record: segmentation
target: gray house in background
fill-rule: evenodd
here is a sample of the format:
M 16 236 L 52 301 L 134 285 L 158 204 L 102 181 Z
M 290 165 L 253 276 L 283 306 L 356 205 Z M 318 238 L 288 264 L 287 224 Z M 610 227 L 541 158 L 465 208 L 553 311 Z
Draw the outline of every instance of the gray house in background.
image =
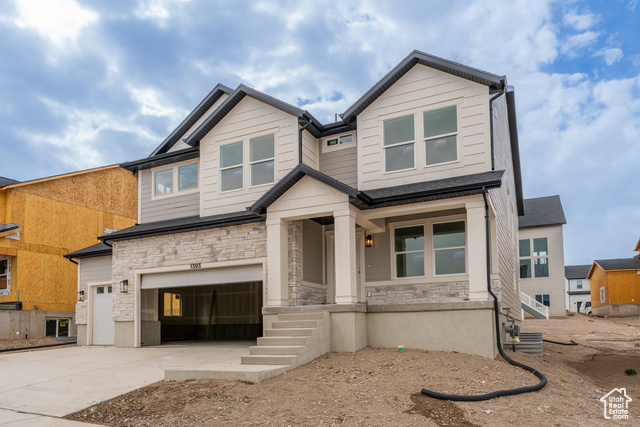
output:
M 579 313 L 585 313 L 586 303 L 591 303 L 590 286 L 590 280 L 587 278 L 592 265 L 573 265 L 565 267 L 565 272 L 566 306 L 568 311 Z

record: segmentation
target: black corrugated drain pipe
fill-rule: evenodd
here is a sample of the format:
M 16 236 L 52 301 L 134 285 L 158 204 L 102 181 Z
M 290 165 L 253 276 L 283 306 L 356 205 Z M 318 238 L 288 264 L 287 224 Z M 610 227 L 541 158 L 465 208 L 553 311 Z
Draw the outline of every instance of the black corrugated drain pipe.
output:
M 487 287 L 488 291 L 494 300 L 494 309 L 496 333 L 497 348 L 501 356 L 510 364 L 521 368 L 534 374 L 541 381 L 536 385 L 510 389 L 500 390 L 480 395 L 455 395 L 440 393 L 426 389 L 422 389 L 422 394 L 434 398 L 442 400 L 459 401 L 483 401 L 498 397 L 537 391 L 545 387 L 547 380 L 545 376 L 537 370 L 531 367 L 515 361 L 506 355 L 502 348 L 500 337 L 501 333 L 499 318 L 499 308 L 497 296 L 492 291 L 490 281 L 490 268 L 491 264 L 490 253 L 490 234 L 489 213 L 486 190 L 483 186 L 483 194 L 485 209 L 486 247 L 487 271 Z

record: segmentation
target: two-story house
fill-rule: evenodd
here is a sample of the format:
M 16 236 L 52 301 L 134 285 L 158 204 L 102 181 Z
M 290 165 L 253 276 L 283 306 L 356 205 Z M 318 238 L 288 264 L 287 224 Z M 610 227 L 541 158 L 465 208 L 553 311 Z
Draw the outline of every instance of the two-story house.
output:
M 591 302 L 590 281 L 587 277 L 591 268 L 591 265 L 573 265 L 569 266 L 565 266 L 565 279 L 566 301 L 565 303 L 568 311 L 579 313 L 587 313 L 587 302 L 589 307 L 591 306 Z
M 523 211 L 514 91 L 505 78 L 415 50 L 343 113 L 339 122 L 323 124 L 308 112 L 240 84 L 235 90 L 219 84 L 149 157 L 122 165 L 139 175 L 139 224 L 101 237 L 103 243 L 68 256 L 80 259 L 79 290 L 87 296 L 76 305 L 80 344 L 111 343 L 125 348 L 152 345 L 171 339 L 259 338 L 272 354 L 283 354 L 278 346 L 296 344 L 293 320 L 325 321 L 329 343 L 325 350 L 354 351 L 367 345 L 452 350 L 495 357 L 494 303 L 488 290 L 488 280 L 500 303 L 501 324 L 505 307 L 520 321 L 520 293 L 518 279 L 518 217 Z

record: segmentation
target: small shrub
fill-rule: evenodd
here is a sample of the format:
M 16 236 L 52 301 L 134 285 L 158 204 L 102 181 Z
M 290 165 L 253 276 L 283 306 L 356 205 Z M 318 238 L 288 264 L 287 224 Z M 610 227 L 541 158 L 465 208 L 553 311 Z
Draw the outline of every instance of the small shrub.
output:
M 626 369 L 625 372 L 626 375 L 632 376 L 637 374 L 636 370 L 634 369 Z

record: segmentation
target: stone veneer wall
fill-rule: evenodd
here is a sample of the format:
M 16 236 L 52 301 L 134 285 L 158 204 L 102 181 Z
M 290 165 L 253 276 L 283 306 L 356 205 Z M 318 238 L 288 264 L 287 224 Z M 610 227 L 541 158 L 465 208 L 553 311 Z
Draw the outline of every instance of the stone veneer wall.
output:
M 303 231 L 303 225 L 301 220 L 290 221 L 288 227 L 288 255 L 289 295 L 289 305 L 293 306 L 322 304 L 326 302 L 326 287 L 309 286 L 303 283 Z
M 266 226 L 264 222 L 255 222 L 246 224 L 171 234 L 114 242 L 113 249 L 112 280 L 115 287 L 121 281 L 127 279 L 133 284 L 133 271 L 137 269 L 183 265 L 221 261 L 249 259 L 266 257 Z M 133 292 L 125 294 L 114 292 L 114 321 L 134 321 Z
M 371 305 L 392 304 L 417 303 L 448 302 L 463 301 L 468 298 L 469 290 L 469 281 L 457 281 L 455 282 L 421 283 L 416 284 L 398 285 L 365 286 L 365 295 L 372 295 L 366 297 L 367 303 Z

